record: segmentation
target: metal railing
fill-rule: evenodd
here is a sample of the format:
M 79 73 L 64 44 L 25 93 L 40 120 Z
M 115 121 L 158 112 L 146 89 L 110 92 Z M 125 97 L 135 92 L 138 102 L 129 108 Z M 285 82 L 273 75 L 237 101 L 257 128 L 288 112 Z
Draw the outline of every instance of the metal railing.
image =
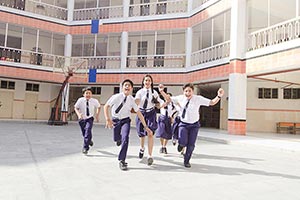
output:
M 197 51 L 192 53 L 191 60 L 191 65 L 193 66 L 209 62 L 218 60 L 224 58 L 226 58 L 230 56 L 230 41 L 226 41 L 226 42 L 210 47 Z
M 300 38 L 300 17 L 294 19 L 286 21 L 264 29 L 249 34 L 248 39 L 248 46 L 247 51 L 250 51 L 281 43 L 295 39 Z
M 82 20 L 101 19 L 119 18 L 123 17 L 123 6 L 121 5 L 119 6 L 102 7 L 96 8 L 79 9 L 75 9 L 74 11 L 73 20 L 77 21 Z
M 121 63 L 121 57 L 119 56 L 97 56 L 95 57 L 77 57 L 79 58 L 87 60 L 87 64 L 88 68 L 93 69 L 120 69 Z
M 12 48 L 0 46 L 0 60 L 3 61 L 9 62 L 26 64 L 39 66 L 43 68 L 51 71 L 55 71 L 64 73 L 68 73 L 70 69 L 71 70 L 77 70 L 80 66 L 80 68 L 87 69 L 88 68 L 88 64 L 86 61 L 86 59 L 74 57 L 67 57 L 44 53 L 35 51 L 23 50 Z
M 185 54 L 173 54 L 171 55 L 141 55 L 127 56 L 127 60 L 126 67 L 129 68 L 181 68 L 185 67 Z
M 27 0 L 25 6 L 25 11 L 31 12 L 34 13 L 46 16 L 63 20 L 67 20 L 68 10 L 65 8 L 49 4 L 38 1 L 31 0 Z

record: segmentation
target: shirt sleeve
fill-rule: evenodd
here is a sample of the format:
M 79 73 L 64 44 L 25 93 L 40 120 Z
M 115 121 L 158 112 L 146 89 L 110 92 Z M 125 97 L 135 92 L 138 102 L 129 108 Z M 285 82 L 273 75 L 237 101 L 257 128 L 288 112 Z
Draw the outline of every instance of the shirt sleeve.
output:
M 115 98 L 116 100 L 115 95 L 114 95 L 110 97 L 106 103 L 107 105 L 111 106 L 115 104 Z
M 197 97 L 199 98 L 199 102 L 201 102 L 201 105 L 206 106 L 210 106 L 211 99 L 209 99 L 200 95 Z
M 74 105 L 75 108 L 79 109 L 79 105 L 80 105 L 81 98 L 79 98 Z
M 135 100 L 132 96 L 131 99 L 131 103 L 132 101 L 131 105 L 135 112 L 136 112 L 140 109 L 139 108 L 135 102 Z
M 138 90 L 135 96 L 135 99 L 141 99 L 141 90 Z

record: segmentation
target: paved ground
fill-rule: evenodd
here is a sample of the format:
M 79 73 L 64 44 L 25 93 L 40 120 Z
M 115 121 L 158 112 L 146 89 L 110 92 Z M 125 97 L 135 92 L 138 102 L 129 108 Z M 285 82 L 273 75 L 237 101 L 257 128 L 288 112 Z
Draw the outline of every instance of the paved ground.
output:
M 94 140 L 95 144 L 87 157 L 81 154 L 82 139 L 77 124 L 70 124 L 66 126 L 50 126 L 40 123 L 0 122 L 0 199 L 11 200 L 121 200 L 171 200 L 192 199 L 215 200 L 264 200 L 268 199 L 277 200 L 295 200 L 300 199 L 299 191 L 300 185 L 300 144 L 298 136 L 281 135 L 277 136 L 273 134 L 258 135 L 254 133 L 249 136 L 231 136 L 221 131 L 205 129 L 200 129 L 199 138 L 194 154 L 191 160 L 192 168 L 188 169 L 182 166 L 182 156 L 178 154 L 173 146 L 168 147 L 169 154 L 165 156 L 159 155 L 159 141 L 155 140 L 154 164 L 150 167 L 146 165 L 146 160 L 137 159 L 138 149 L 138 140 L 134 128 L 132 131 L 128 155 L 129 171 L 122 171 L 118 168 L 117 155 L 119 150 L 112 141 L 111 130 L 104 129 L 102 125 L 94 125 Z

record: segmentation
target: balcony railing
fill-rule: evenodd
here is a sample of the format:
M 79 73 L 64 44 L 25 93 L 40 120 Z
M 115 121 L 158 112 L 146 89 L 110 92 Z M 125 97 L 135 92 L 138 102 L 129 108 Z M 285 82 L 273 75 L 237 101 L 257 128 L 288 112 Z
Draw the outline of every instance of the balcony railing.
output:
M 120 6 L 116 6 L 104 7 L 97 8 L 79 9 L 75 9 L 74 11 L 74 15 L 73 17 L 75 21 L 83 20 L 100 19 L 120 18 L 123 17 L 123 7 L 121 4 Z
M 299 38 L 300 38 L 300 17 L 293 19 L 261 30 L 251 33 L 248 37 L 248 49 L 246 50 L 250 51 L 281 43 Z
M 181 68 L 185 67 L 185 55 L 183 54 L 173 54 L 171 55 L 140 55 L 128 56 L 127 59 L 127 68 Z
M 88 67 L 87 62 L 85 59 L 73 57 L 68 57 L 49 54 L 40 52 L 24 50 L 0 46 L 0 59 L 1 61 L 17 63 L 40 66 L 41 68 L 46 70 L 67 73 L 71 70 L 77 70 L 78 68 L 85 69 L 85 71 Z
M 67 18 L 68 12 L 66 8 L 56 6 L 38 1 L 31 0 L 27 0 L 25 6 L 25 11 L 31 12 L 34 13 L 46 16 L 63 20 L 67 20 Z
M 186 13 L 187 11 L 188 4 L 188 0 L 174 0 L 172 1 L 165 1 L 149 3 L 133 4 L 132 3 L 129 7 L 129 15 L 130 17 L 143 16 L 149 16 L 165 14 L 171 14 Z
M 95 57 L 81 57 L 79 58 L 87 60 L 87 64 L 88 68 L 95 69 L 120 69 L 121 64 L 121 60 L 120 56 L 99 56 Z
M 230 53 L 230 41 L 226 41 L 226 42 L 210 47 L 197 51 L 192 53 L 191 60 L 191 65 L 193 66 L 209 62 L 218 60 L 220 59 L 229 57 Z

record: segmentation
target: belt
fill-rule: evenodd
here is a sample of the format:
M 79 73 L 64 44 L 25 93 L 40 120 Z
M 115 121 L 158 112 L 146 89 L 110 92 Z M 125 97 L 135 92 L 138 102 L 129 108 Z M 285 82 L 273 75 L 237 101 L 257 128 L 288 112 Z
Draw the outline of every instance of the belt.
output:
M 141 108 L 139 109 L 143 112 L 150 112 L 155 109 L 154 108 L 153 106 L 152 108 L 146 109 Z

